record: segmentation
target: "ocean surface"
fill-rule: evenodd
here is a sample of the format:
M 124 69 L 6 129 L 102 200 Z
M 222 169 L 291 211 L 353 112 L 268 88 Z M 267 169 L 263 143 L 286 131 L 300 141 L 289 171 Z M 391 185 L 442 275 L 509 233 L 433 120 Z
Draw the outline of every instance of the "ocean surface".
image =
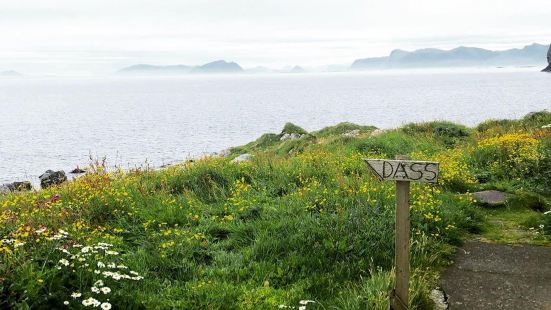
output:
M 532 111 L 551 109 L 551 74 L 537 72 L 537 67 L 520 70 L 478 70 L 356 73 L 294 74 L 223 76 L 197 76 L 137 78 L 116 76 L 96 78 L 46 77 L 0 78 L 0 183 L 21 180 L 29 180 L 36 184 L 38 175 L 48 169 L 69 171 L 78 166 L 87 166 L 91 158 L 106 158 L 109 164 L 127 168 L 147 165 L 155 167 L 246 143 L 267 132 L 278 133 L 286 122 L 293 122 L 310 131 L 345 121 L 388 128 L 411 122 L 434 120 L 446 120 L 473 125 L 490 118 L 518 118 Z

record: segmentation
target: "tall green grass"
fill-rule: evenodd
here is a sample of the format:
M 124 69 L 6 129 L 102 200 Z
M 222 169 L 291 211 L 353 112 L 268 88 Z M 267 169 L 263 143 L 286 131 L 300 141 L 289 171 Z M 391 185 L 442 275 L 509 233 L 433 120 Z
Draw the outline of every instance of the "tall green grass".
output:
M 422 154 L 433 159 L 458 148 L 470 174 L 478 173 L 482 162 L 490 157 L 476 158 L 477 142 L 494 135 L 520 130 L 500 123 L 482 125 L 474 130 L 446 122 L 414 124 L 372 136 L 373 127 L 346 123 L 308 134 L 288 124 L 287 131 L 300 132 L 304 137 L 283 141 L 278 134 L 263 135 L 259 140 L 232 150 L 234 154 L 253 153 L 252 161 L 233 163 L 230 157 L 210 157 L 156 171 L 146 170 L 112 173 L 101 170 L 61 186 L 31 193 L 14 193 L 0 197 L 1 214 L 0 237 L 25 242 L 22 246 L 0 243 L 0 258 L 0 308 L 60 309 L 67 300 L 73 308 L 84 307 L 80 300 L 69 296 L 76 291 L 110 302 L 115 308 L 132 309 L 272 309 L 280 307 L 299 307 L 304 300 L 316 301 L 307 305 L 307 309 L 387 309 L 387 291 L 392 287 L 394 250 L 394 184 L 376 180 L 365 166 L 364 157 L 394 157 L 401 154 Z M 429 291 L 436 286 L 439 269 L 447 264 L 455 244 L 459 244 L 466 233 L 478 233 L 484 224 L 469 194 L 457 191 L 451 182 L 439 185 L 413 184 L 411 213 L 412 229 L 412 279 L 410 303 L 413 309 L 430 309 Z M 113 291 L 106 296 L 90 293 L 91 285 L 102 276 L 93 272 L 96 267 L 77 262 L 67 267 L 58 264 L 66 256 L 59 248 L 75 251 L 74 244 L 93 245 L 99 242 L 109 242 L 119 254 L 115 257 L 90 257 L 90 262 L 114 259 L 145 278 L 137 281 L 106 281 Z M 505 184 L 512 191 L 536 192 L 546 200 L 544 172 L 532 172 L 523 180 L 510 179 L 492 170 L 486 183 L 471 184 L 465 188 L 489 187 Z M 539 125 L 546 114 L 523 121 L 522 129 L 539 139 L 542 157 L 534 164 L 544 168 L 549 158 L 549 138 Z M 57 240 L 48 240 L 61 230 L 68 231 L 68 237 Z M 344 135 L 352 130 L 359 130 L 358 136 Z M 442 165 L 442 169 L 456 169 L 454 165 Z M 457 180 L 463 176 L 447 173 Z

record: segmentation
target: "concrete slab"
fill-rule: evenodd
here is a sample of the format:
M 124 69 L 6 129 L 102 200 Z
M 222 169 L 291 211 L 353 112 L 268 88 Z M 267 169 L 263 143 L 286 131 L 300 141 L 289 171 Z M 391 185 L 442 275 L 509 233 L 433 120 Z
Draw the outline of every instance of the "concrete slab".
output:
M 454 265 L 443 272 L 441 279 L 442 289 L 446 292 L 451 309 L 500 309 L 509 310 L 522 309 L 538 309 L 551 310 L 551 248 L 535 246 L 517 246 L 493 244 L 474 241 L 467 241 L 465 245 L 457 249 Z

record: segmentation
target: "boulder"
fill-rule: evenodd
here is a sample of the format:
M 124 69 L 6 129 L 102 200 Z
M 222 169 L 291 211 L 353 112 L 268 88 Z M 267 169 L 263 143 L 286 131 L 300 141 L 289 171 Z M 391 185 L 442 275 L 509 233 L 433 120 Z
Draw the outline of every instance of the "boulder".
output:
M 436 288 L 431 291 L 430 295 L 430 299 L 433 301 L 434 305 L 434 310 L 445 310 L 449 309 L 449 306 L 447 294 L 441 289 L 440 288 Z
M 81 174 L 86 172 L 87 171 L 80 168 L 77 166 L 76 168 L 69 172 L 72 174 Z
M 64 171 L 59 171 L 47 170 L 45 173 L 39 176 L 41 187 L 44 188 L 51 187 L 49 186 L 60 184 L 68 180 Z
M 185 161 L 177 160 L 173 161 L 169 163 L 166 163 L 161 165 L 160 168 L 168 168 L 173 166 L 180 165 L 185 163 Z
M 250 161 L 252 157 L 252 155 L 247 153 L 243 154 L 242 154 L 232 160 L 231 162 L 241 162 Z
M 500 206 L 504 204 L 506 200 L 512 196 L 514 195 L 508 193 L 496 190 L 485 190 L 487 191 L 482 191 L 473 193 L 473 196 L 480 204 L 490 206 Z
M 356 129 L 349 131 L 342 134 L 343 137 L 356 137 L 360 135 L 360 131 L 359 129 Z
M 280 139 L 280 141 L 293 140 L 299 139 L 305 136 L 304 134 L 294 133 L 283 133 Z
M 551 72 L 551 44 L 547 54 L 547 59 L 548 65 L 544 70 L 543 68 L 542 72 Z
M 222 157 L 226 157 L 230 155 L 231 155 L 231 150 L 229 149 L 225 149 L 215 153 L 214 155 Z
M 17 191 L 28 191 L 32 190 L 32 186 L 30 182 L 26 181 L 22 181 L 24 182 L 16 182 L 8 183 L 0 185 L 0 193 L 14 192 Z

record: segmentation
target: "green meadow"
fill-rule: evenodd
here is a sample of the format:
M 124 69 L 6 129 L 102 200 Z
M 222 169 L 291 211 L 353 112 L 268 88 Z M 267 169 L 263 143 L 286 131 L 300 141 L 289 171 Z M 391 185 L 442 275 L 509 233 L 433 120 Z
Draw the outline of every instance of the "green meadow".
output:
M 388 309 L 387 293 L 393 286 L 395 184 L 376 180 L 362 158 L 394 158 L 398 155 L 407 155 L 412 159 L 440 161 L 440 180 L 438 184 L 411 183 L 411 269 L 410 306 L 414 309 L 431 309 L 430 291 L 436 287 L 440 271 L 448 265 L 455 246 L 467 238 L 478 238 L 493 242 L 549 245 L 551 241 L 551 112 L 530 113 L 520 120 L 489 120 L 473 128 L 443 121 L 413 124 L 390 130 L 379 130 L 374 127 L 343 123 L 314 132 L 308 132 L 296 125 L 287 124 L 281 133 L 265 134 L 249 144 L 233 148 L 228 156 L 210 156 L 161 169 L 141 169 L 130 171 L 110 171 L 100 164 L 91 165 L 87 174 L 70 182 L 38 191 L 9 193 L 0 197 L 0 309 L 270 309 Z M 502 190 L 515 195 L 501 206 L 481 206 L 471 193 L 487 189 Z M 251 159 L 237 162 L 233 158 L 246 153 Z

